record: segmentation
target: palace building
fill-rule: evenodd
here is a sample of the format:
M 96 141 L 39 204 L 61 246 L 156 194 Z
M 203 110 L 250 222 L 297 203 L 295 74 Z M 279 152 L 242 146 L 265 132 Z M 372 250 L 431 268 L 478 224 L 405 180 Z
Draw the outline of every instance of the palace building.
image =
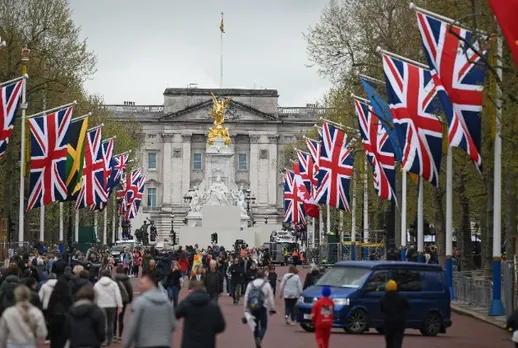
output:
M 256 198 L 249 211 L 256 223 L 278 225 L 282 223 L 283 215 L 282 156 L 283 146 L 295 141 L 296 137 L 313 126 L 326 110 L 309 104 L 304 107 L 280 107 L 278 103 L 279 91 L 271 89 L 214 89 L 192 88 L 167 88 L 164 92 L 164 105 L 136 105 L 132 102 L 125 102 L 121 105 L 105 105 L 111 111 L 114 118 L 121 121 L 137 121 L 142 125 L 144 142 L 136 158 L 147 174 L 148 179 L 138 216 L 132 222 L 132 231 L 141 226 L 146 217 L 154 221 L 157 228 L 159 239 L 168 238 L 173 225 L 177 233 L 189 211 L 189 204 L 185 198 L 195 188 L 199 186 L 204 177 L 207 136 L 212 120 L 209 114 L 212 108 L 212 93 L 218 98 L 230 97 L 232 100 L 226 109 L 224 126 L 228 128 L 231 139 L 230 147 L 233 151 L 233 182 L 239 186 L 250 190 L 248 194 Z

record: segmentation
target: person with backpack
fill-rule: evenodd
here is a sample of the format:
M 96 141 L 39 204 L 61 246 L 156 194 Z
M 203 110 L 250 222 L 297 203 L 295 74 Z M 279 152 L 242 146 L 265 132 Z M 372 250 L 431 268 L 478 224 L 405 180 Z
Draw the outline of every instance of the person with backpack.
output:
M 298 274 L 298 270 L 295 265 L 290 265 L 287 273 L 283 277 L 280 286 L 280 299 L 284 298 L 285 306 L 285 318 L 286 324 L 291 325 L 296 324 L 295 319 L 295 308 L 297 300 L 299 299 L 301 295 L 303 290 L 301 280 Z
M 122 307 L 116 315 L 114 321 L 114 342 L 117 343 L 117 342 L 122 343 L 122 334 L 124 327 L 124 318 L 125 312 L 127 305 L 133 301 L 133 289 L 129 277 L 125 272 L 125 270 L 123 266 L 119 264 L 116 270 L 116 274 L 114 280 L 117 284 L 119 288 L 121 295 L 122 303 Z
M 267 330 L 268 315 L 267 310 L 271 316 L 276 313 L 273 291 L 267 279 L 264 271 L 261 269 L 257 271 L 256 278 L 248 284 L 245 292 L 244 299 L 245 313 L 248 313 L 255 318 L 254 338 L 255 340 L 256 348 L 261 348 L 263 339 Z
M 15 298 L 14 291 L 16 287 L 23 283 L 19 277 L 20 271 L 19 267 L 15 264 L 11 264 L 5 271 L 3 280 L 0 286 L 0 316 L 8 308 L 15 304 Z

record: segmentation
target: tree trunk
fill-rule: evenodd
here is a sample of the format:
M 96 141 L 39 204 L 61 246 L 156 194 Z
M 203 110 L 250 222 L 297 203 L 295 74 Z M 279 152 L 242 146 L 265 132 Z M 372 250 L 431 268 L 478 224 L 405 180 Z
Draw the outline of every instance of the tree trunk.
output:
M 471 237 L 470 211 L 469 202 L 469 198 L 466 196 L 465 191 L 464 175 L 458 175 L 458 190 L 460 206 L 461 217 L 460 221 L 461 257 L 461 267 L 463 271 L 467 271 L 473 269 L 473 245 Z
M 444 267 L 445 261 L 445 248 L 446 244 L 445 237 L 445 218 L 443 209 L 442 204 L 443 192 L 439 189 L 434 189 L 433 192 L 433 203 L 432 201 L 434 212 L 434 225 L 436 241 L 438 259 L 440 264 Z
M 517 177 L 516 173 L 512 170 L 508 170 L 505 174 L 504 181 L 505 193 L 505 237 L 506 255 L 509 260 L 513 260 L 515 252 L 514 247 L 514 238 L 517 232 L 517 206 L 518 202 L 515 188 L 515 184 Z

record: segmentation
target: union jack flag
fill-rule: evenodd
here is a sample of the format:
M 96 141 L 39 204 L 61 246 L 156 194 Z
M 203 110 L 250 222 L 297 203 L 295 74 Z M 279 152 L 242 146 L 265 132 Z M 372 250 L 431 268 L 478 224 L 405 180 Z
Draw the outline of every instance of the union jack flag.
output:
M 123 175 L 119 183 L 120 189 L 117 191 L 116 195 L 116 199 L 118 206 L 118 212 L 119 216 L 121 216 L 125 215 L 126 210 L 127 206 L 126 199 L 126 175 Z
M 298 187 L 296 182 L 294 173 L 290 170 L 286 170 L 284 177 L 284 207 L 285 211 L 284 222 L 294 224 L 305 223 L 305 213 L 302 201 L 298 193 Z
M 102 148 L 102 128 L 98 127 L 88 132 L 86 140 L 82 186 L 76 201 L 75 209 L 90 207 L 107 201 L 107 195 L 104 187 L 104 173 L 106 169 Z
M 300 175 L 305 185 L 308 192 L 313 198 L 313 191 L 318 182 L 316 177 L 315 164 L 312 155 L 309 153 L 298 150 L 297 152 L 298 162 L 298 167 Z
M 482 171 L 481 142 L 481 113 L 483 102 L 483 87 L 485 75 L 485 65 L 481 63 L 481 57 L 459 39 L 456 35 L 464 39 L 485 54 L 485 50 L 480 49 L 478 42 L 474 40 L 472 33 L 457 26 L 441 21 L 417 11 L 417 20 L 426 56 L 435 78 L 441 83 L 449 97 L 453 108 L 453 113 L 446 113 L 448 125 L 448 141 L 450 146 L 462 148 L 471 158 L 478 170 Z
M 70 124 L 73 111 L 73 107 L 71 106 L 49 114 L 31 118 L 29 120 L 29 126 L 31 138 L 30 181 L 30 192 L 27 209 L 28 210 L 57 201 L 65 200 L 67 196 L 66 175 L 66 167 L 68 140 L 67 134 Z
M 12 83 L 0 87 L 0 159 L 4 156 L 9 140 L 14 128 L 15 118 L 21 95 L 24 79 L 20 77 L 20 79 Z
M 114 138 L 108 139 L 102 142 L 101 147 L 102 145 L 102 152 L 103 160 L 105 165 L 104 172 L 104 188 L 107 198 L 110 196 L 111 191 L 112 187 L 110 187 L 110 180 L 112 172 L 112 164 L 114 144 Z M 100 210 L 104 209 L 107 204 L 108 198 L 105 202 L 99 201 L 94 205 L 92 207 L 93 210 Z
M 315 196 L 318 203 L 325 204 L 347 212 L 350 212 L 349 199 L 349 190 L 350 182 L 353 172 L 353 162 L 354 158 L 352 149 L 346 143 L 346 134 L 342 131 L 332 126 L 326 122 L 323 123 L 321 134 L 321 149 L 318 163 L 319 169 L 317 174 L 318 184 Z
M 122 194 L 119 192 L 117 196 L 121 202 L 123 206 L 120 210 L 122 213 L 126 214 L 128 210 L 132 200 L 138 190 L 138 183 L 142 174 L 142 168 L 138 168 L 125 175 L 124 183 L 123 187 Z
M 319 168 L 318 167 L 318 162 L 320 157 L 321 141 L 313 140 L 315 139 L 305 138 L 307 148 L 313 160 L 314 172 L 317 173 Z
M 397 203 L 395 191 L 395 156 L 392 144 L 389 139 L 389 135 L 382 123 L 374 114 L 371 106 L 365 104 L 355 100 L 355 108 L 358 119 L 360 132 L 364 149 L 371 163 L 373 170 L 374 187 L 377 195 L 383 199 L 391 200 Z
M 147 180 L 147 176 L 143 175 L 139 176 L 135 184 L 135 182 L 132 183 L 130 189 L 132 194 L 127 201 L 127 207 L 125 217 L 127 220 L 135 218 L 138 212 L 139 207 L 143 196 L 144 187 Z
M 112 159 L 112 170 L 110 180 L 110 187 L 114 188 L 115 187 L 119 184 L 123 175 L 124 174 L 127 167 L 127 164 L 129 160 L 129 154 L 127 153 L 122 153 L 124 154 L 115 155 Z
M 442 125 L 434 113 L 437 109 L 435 97 L 442 88 L 434 83 L 431 72 L 387 55 L 383 55 L 383 65 L 387 87 L 387 94 L 390 107 L 393 114 L 393 120 L 399 139 L 399 143 L 402 147 L 402 159 L 401 164 L 404 171 L 417 174 L 437 187 L 439 180 L 439 173 L 442 151 Z M 440 98 L 447 97 L 443 89 Z M 442 105 L 447 106 L 447 101 Z

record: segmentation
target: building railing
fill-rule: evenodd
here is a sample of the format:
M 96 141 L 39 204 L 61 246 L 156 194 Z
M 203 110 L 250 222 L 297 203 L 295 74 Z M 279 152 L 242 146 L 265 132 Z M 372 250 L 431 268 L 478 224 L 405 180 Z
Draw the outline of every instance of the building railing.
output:
M 279 115 L 315 115 L 315 114 L 319 115 L 323 115 L 330 110 L 329 108 L 317 107 L 279 107 L 278 109 Z
M 164 108 L 163 105 L 104 105 L 103 108 L 110 111 L 115 112 L 140 113 L 162 113 Z

